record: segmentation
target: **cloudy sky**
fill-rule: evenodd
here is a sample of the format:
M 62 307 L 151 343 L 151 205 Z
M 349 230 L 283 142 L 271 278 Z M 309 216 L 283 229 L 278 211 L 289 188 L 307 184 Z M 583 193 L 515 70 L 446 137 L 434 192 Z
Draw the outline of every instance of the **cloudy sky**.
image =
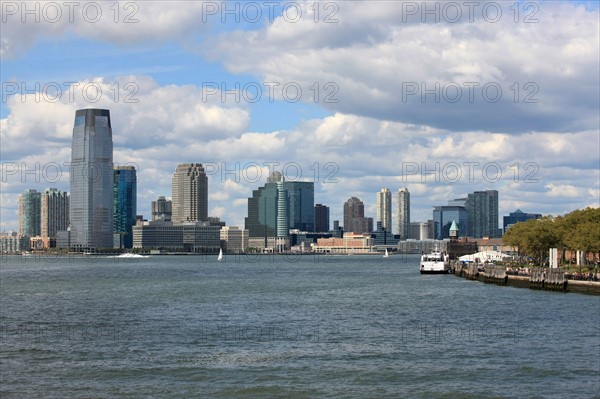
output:
M 464 2 L 316 1 L 286 2 L 132 1 L 82 2 L 29 2 L 26 10 L 21 2 L 2 1 L 1 64 L 2 98 L 0 114 L 2 168 L 0 229 L 17 229 L 17 197 L 24 189 L 54 187 L 69 190 L 68 166 L 75 109 L 104 108 L 111 109 L 115 163 L 138 167 L 138 213 L 149 216 L 150 202 L 159 195 L 171 195 L 171 176 L 179 162 L 202 162 L 209 168 L 209 214 L 223 218 L 229 225 L 242 225 L 251 191 L 265 182 L 269 168 L 282 170 L 288 179 L 315 181 L 315 202 L 331 206 L 331 219 L 342 219 L 342 202 L 354 195 L 364 200 L 368 216 L 375 216 L 375 193 L 385 186 L 393 191 L 406 186 L 411 193 L 411 220 L 420 222 L 432 218 L 432 207 L 474 191 L 492 189 L 500 191 L 500 217 L 514 210 L 557 215 L 588 206 L 600 206 L 599 13 L 597 2 Z

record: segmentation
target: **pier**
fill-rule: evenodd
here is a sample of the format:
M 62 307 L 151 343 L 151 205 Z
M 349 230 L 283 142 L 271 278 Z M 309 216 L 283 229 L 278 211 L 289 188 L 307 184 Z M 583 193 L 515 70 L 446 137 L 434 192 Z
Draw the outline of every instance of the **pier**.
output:
M 506 285 L 515 287 L 542 290 L 600 295 L 600 282 L 596 281 L 588 281 L 567 279 L 564 270 L 560 268 L 555 269 L 545 268 L 533 268 L 529 271 L 529 275 L 512 275 L 508 273 L 506 266 L 492 265 L 482 265 L 470 264 L 466 266 L 459 264 L 454 264 L 452 270 L 454 275 L 471 280 L 475 280 L 489 284 Z

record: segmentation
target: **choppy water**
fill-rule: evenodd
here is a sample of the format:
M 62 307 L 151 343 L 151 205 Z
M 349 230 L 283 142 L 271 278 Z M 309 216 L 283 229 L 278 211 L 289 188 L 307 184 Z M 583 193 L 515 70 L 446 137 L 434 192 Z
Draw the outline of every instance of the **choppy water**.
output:
M 517 398 L 600 398 L 600 297 L 540 291 L 482 284 L 447 275 L 420 276 L 417 256 L 387 258 L 358 256 L 230 257 L 220 263 L 210 257 L 158 256 L 143 259 L 3 257 L 0 272 L 0 394 L 1 398 L 218 397 L 316 397 Z

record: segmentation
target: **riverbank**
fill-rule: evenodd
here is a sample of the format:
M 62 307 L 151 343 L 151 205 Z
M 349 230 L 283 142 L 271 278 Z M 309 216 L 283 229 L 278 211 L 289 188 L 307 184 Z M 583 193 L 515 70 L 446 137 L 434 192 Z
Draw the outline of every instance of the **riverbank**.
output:
M 455 265 L 452 270 L 453 275 L 471 280 L 476 280 L 484 283 L 500 285 L 506 285 L 521 288 L 526 288 L 542 290 L 578 293 L 593 295 L 600 295 L 600 282 L 592 281 L 575 280 L 564 278 L 564 274 L 554 273 L 556 275 L 539 275 L 523 276 L 506 274 L 506 270 L 501 267 L 488 267 L 487 270 L 481 271 L 474 265 L 467 267 L 462 267 L 459 265 Z

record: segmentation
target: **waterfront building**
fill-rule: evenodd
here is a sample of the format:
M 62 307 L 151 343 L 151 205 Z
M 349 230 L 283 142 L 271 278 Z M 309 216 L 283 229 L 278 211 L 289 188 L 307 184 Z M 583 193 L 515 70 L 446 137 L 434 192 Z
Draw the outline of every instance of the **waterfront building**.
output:
M 345 233 L 343 238 L 338 238 L 333 237 L 329 238 L 319 238 L 316 245 L 313 247 L 313 251 L 317 253 L 346 254 L 364 254 L 373 252 L 373 245 L 371 236 L 367 235 L 350 233 Z
M 398 240 L 394 240 L 394 237 L 391 231 L 389 231 L 384 227 L 382 226 L 382 222 L 376 222 L 377 228 L 371 233 L 372 241 L 372 245 L 376 246 L 391 245 L 396 245 Z
M 543 216 L 540 214 L 525 213 L 518 209 L 514 212 L 508 214 L 510 215 L 503 217 L 503 228 L 504 234 L 508 228 L 512 225 L 519 222 L 524 222 L 528 220 L 541 218 Z
M 137 201 L 137 178 L 135 166 L 114 166 L 114 186 L 113 190 L 114 198 L 114 228 L 113 232 L 114 236 L 114 248 L 133 248 L 133 238 L 132 231 L 133 227 L 136 223 Z
M 185 163 L 178 165 L 172 179 L 172 221 L 175 223 L 206 221 L 208 217 L 208 179 L 203 166 L 201 163 Z
M 151 202 L 151 221 L 172 221 L 172 201 L 167 199 L 163 196 L 159 196 L 156 200 Z
M 243 253 L 249 246 L 249 231 L 246 229 L 241 229 L 236 226 L 223 226 L 220 231 L 221 247 L 225 253 Z
M 410 194 L 408 188 L 400 188 L 396 194 L 396 231 L 399 236 L 399 240 L 406 240 L 410 238 Z
M 113 217 L 114 213 L 113 182 L 113 148 L 111 120 L 109 111 L 102 109 L 82 109 L 76 111 L 72 142 L 70 173 L 71 180 L 70 187 L 70 246 L 74 249 L 85 251 L 101 248 L 111 248 L 113 244 Z
M 373 219 L 364 216 L 364 204 L 358 197 L 350 197 L 344 204 L 344 225 L 343 227 L 345 232 L 350 232 L 358 234 L 369 233 L 373 231 Z
M 391 232 L 392 230 L 392 200 L 391 191 L 387 188 L 383 188 L 376 194 L 376 223 L 381 221 L 381 226 L 387 230 Z
M 314 209 L 315 221 L 315 227 L 314 232 L 328 232 L 330 229 L 330 210 L 327 206 L 320 204 L 316 204 Z
M 41 193 L 34 189 L 28 189 L 19 195 L 18 201 L 19 207 L 19 236 L 39 236 L 41 233 Z
M 212 253 L 219 252 L 221 245 L 220 231 L 222 227 L 216 226 L 212 226 L 207 222 L 188 222 L 175 224 L 174 222 L 156 221 L 147 221 L 145 222 L 140 222 L 133 227 L 133 247 L 136 248 L 177 252 L 204 253 Z

